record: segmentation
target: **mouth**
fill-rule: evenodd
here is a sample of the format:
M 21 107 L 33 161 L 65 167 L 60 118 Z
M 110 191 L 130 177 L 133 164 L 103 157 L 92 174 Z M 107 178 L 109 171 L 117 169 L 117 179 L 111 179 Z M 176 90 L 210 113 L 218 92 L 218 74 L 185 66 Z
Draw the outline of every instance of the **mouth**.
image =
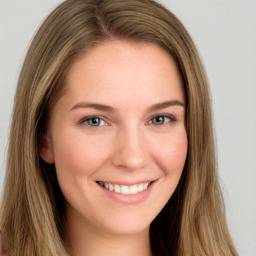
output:
M 128 195 L 134 195 L 144 191 L 144 190 L 148 189 L 148 188 L 153 182 L 154 181 L 142 183 L 131 185 L 133 186 L 121 185 L 117 184 L 107 183 L 100 181 L 95 182 L 100 185 L 102 187 L 110 191 L 121 194 Z

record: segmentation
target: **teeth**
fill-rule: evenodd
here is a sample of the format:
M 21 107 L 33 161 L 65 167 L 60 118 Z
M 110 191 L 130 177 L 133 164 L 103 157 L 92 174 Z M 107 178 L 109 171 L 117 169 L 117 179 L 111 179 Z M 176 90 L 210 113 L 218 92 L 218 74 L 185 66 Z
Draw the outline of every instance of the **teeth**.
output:
M 149 187 L 150 183 L 149 182 L 145 183 L 142 183 L 130 186 L 114 184 L 101 182 L 96 182 L 100 185 L 106 189 L 112 191 L 126 195 L 132 194 L 136 194 L 141 192 L 145 190 Z
M 123 194 L 127 194 L 125 195 L 130 194 L 130 190 L 128 186 L 126 186 L 122 185 L 121 188 L 121 193 Z
M 130 187 L 130 194 L 134 194 L 138 193 L 138 190 L 137 185 L 134 185 Z
M 138 189 L 139 192 L 142 192 L 143 190 L 144 184 L 139 184 Z
M 121 191 L 120 186 L 118 185 L 114 185 L 114 191 L 118 193 L 122 192 Z
M 111 191 L 114 191 L 114 186 L 111 184 L 109 184 L 109 188 L 107 188 Z

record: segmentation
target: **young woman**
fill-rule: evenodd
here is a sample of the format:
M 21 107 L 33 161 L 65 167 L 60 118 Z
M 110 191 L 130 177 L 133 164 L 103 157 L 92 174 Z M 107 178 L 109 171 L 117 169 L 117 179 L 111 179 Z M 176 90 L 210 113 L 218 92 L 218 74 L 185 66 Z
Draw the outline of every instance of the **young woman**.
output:
M 210 101 L 206 77 L 196 49 L 188 33 L 176 17 L 160 5 L 150 0 L 67 0 L 51 13 L 37 33 L 30 47 L 21 72 L 16 92 L 9 146 L 7 172 L 1 208 L 0 223 L 5 238 L 2 253 L 13 255 L 71 255 L 76 256 L 91 255 L 177 255 L 181 256 L 208 255 L 237 255 L 226 224 L 223 201 L 217 177 Z

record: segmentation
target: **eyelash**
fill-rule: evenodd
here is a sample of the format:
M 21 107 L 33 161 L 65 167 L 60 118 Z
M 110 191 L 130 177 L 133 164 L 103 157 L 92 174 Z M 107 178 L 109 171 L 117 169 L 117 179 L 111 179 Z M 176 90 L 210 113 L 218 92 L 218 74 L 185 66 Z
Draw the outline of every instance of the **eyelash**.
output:
M 177 121 L 175 117 L 173 115 L 165 114 L 158 114 L 160 115 L 153 116 L 147 123 L 147 124 L 158 126 L 162 126 L 170 122 L 171 123 L 175 122 Z M 87 116 L 89 117 L 82 118 L 79 122 L 79 124 L 86 124 L 87 127 L 93 129 L 98 128 L 106 125 L 91 125 L 87 123 L 93 119 L 98 119 L 102 124 L 102 122 L 107 123 L 101 116 Z M 153 119 L 161 117 L 165 119 L 164 123 L 162 124 L 153 124 L 152 121 Z M 169 119 L 169 122 L 165 120 L 167 119 Z
M 175 122 L 177 121 L 175 117 L 173 115 L 167 114 L 161 114 L 157 115 L 153 117 L 150 119 L 150 123 L 152 124 L 152 122 L 153 119 L 158 118 L 160 117 L 166 119 L 164 120 L 166 121 L 162 124 L 153 124 L 154 125 L 158 126 L 162 126 L 166 124 L 170 122 L 170 123 Z M 169 119 L 169 122 L 167 121 L 166 120 L 167 119 Z
M 101 122 L 107 123 L 107 122 L 103 120 L 105 119 L 99 116 L 87 116 L 89 117 L 82 118 L 79 122 L 79 124 L 84 124 L 89 128 L 95 128 L 93 129 L 101 127 L 103 125 L 97 126 L 96 124 L 96 126 L 88 124 L 89 121 L 93 119 L 99 119 L 101 123 L 103 123 Z

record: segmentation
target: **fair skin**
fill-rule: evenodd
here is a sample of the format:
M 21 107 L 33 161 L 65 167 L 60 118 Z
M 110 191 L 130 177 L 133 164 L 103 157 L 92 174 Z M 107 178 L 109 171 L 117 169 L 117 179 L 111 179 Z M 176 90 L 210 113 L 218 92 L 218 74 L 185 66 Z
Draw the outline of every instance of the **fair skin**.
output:
M 59 184 L 67 203 L 67 243 L 73 256 L 119 255 L 124 256 L 136 255 L 147 256 L 151 255 L 149 232 L 150 224 L 166 204 L 176 188 L 182 173 L 187 153 L 187 136 L 185 126 L 185 101 L 182 82 L 175 63 L 171 57 L 161 48 L 152 44 L 112 40 L 98 45 L 88 50 L 78 58 L 70 68 L 66 81 L 64 94 L 55 105 L 52 113 L 50 126 L 41 150 L 41 156 L 46 162 L 55 164 Z

